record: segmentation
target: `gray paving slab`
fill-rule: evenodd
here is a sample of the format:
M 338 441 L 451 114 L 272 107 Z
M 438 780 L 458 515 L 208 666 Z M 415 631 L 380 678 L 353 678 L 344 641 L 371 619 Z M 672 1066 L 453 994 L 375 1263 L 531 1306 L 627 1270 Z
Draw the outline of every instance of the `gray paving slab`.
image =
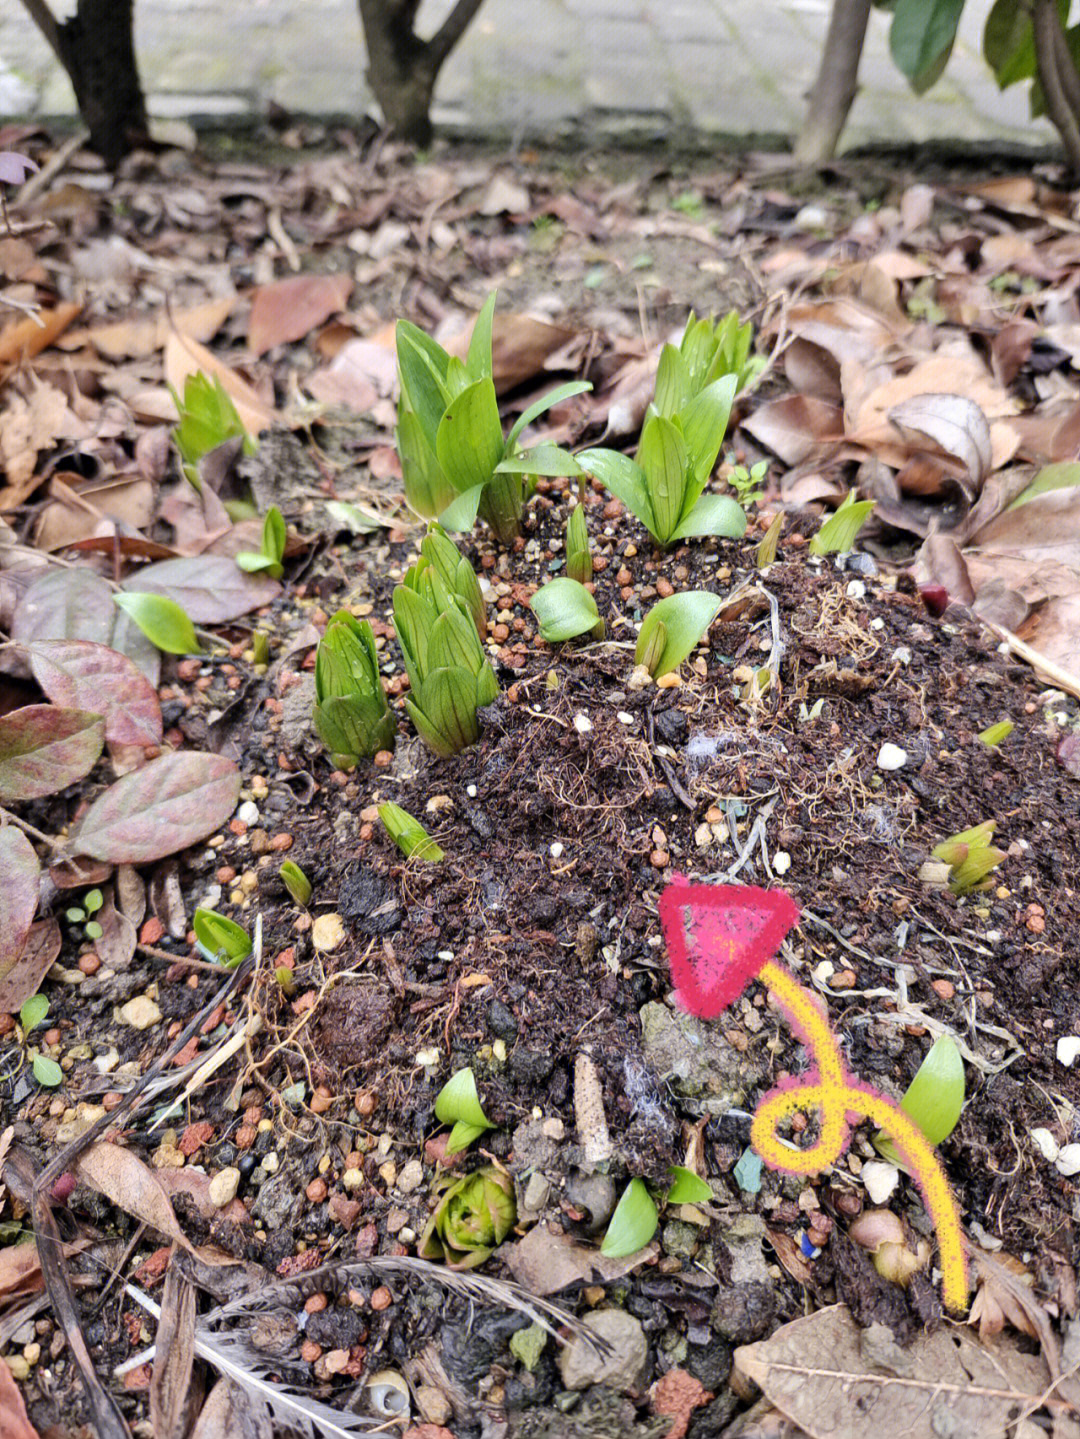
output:
M 828 23 L 829 0 L 487 0 L 440 79 L 433 114 L 444 125 L 505 136 L 534 137 L 664 130 L 689 124 L 707 135 L 793 135 L 798 129 Z M 247 0 L 235 6 L 216 0 L 136 0 L 136 43 L 152 114 L 218 117 L 261 113 L 270 101 L 306 113 L 356 114 L 370 107 L 362 35 L 355 0 Z M 888 54 L 888 16 L 872 12 L 856 98 L 843 145 L 875 141 L 943 139 L 1045 143 L 1054 136 L 1047 122 L 1029 120 L 1025 86 L 1000 93 L 980 55 L 981 31 L 992 0 L 968 0 L 957 45 L 943 80 L 925 97 L 912 96 Z M 71 86 L 17 0 L 0 0 L 0 116 L 71 114 Z M 420 23 L 434 29 L 453 0 L 427 0 Z M 73 8 L 73 0 L 52 0 L 60 13 Z

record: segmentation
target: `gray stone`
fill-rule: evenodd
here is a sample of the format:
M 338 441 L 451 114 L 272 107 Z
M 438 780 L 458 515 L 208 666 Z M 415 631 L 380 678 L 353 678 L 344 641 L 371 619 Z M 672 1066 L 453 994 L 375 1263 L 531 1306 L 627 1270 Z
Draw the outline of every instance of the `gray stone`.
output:
M 530 1119 L 517 1126 L 513 1132 L 512 1140 L 515 1168 L 521 1170 L 538 1169 L 542 1170 L 552 1166 L 558 1153 L 559 1146 L 557 1142 L 544 1134 L 541 1120 Z
M 558 1362 L 564 1386 L 570 1390 L 581 1390 L 598 1383 L 623 1392 L 635 1389 L 642 1376 L 648 1356 L 648 1344 L 640 1322 L 631 1315 L 620 1309 L 606 1309 L 587 1315 L 583 1322 L 586 1328 L 606 1340 L 611 1348 L 603 1354 L 599 1353 L 586 1338 L 576 1334 L 560 1352 Z
M 506 1005 L 497 999 L 493 999 L 488 1006 L 487 1013 L 488 1028 L 494 1036 L 510 1043 L 518 1036 L 518 1021 Z
M 688 1259 L 692 1257 L 696 1251 L 702 1232 L 699 1226 L 679 1220 L 670 1220 L 664 1225 L 661 1242 L 664 1252 L 669 1255 Z
M 607 1174 L 576 1171 L 568 1179 L 565 1186 L 566 1197 L 576 1208 L 585 1210 L 589 1216 L 585 1231 L 593 1235 L 605 1228 L 614 1211 L 618 1196 L 614 1180 Z
M 660 1079 L 668 1081 L 677 1092 L 685 1096 L 702 1100 L 705 1108 L 721 1114 L 731 1107 L 745 1107 L 748 1091 L 767 1077 L 763 1061 L 748 1053 L 741 1053 L 727 1043 L 715 1022 L 707 1022 L 653 1000 L 641 1009 L 642 1041 L 645 1058 Z
M 289 1220 L 294 1206 L 300 1197 L 299 1184 L 289 1169 L 284 1169 L 262 1185 L 252 1207 L 253 1217 L 266 1229 L 272 1233 L 283 1228 Z

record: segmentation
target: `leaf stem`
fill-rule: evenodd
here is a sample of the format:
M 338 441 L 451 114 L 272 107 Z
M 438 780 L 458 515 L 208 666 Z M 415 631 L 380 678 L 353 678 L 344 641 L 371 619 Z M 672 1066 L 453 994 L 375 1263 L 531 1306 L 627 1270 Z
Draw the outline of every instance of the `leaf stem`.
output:
M 0 806 L 0 816 L 6 821 L 11 822 L 38 841 L 45 844 L 55 851 L 63 849 L 63 842 L 45 834 L 26 821 L 22 819 L 4 806 Z

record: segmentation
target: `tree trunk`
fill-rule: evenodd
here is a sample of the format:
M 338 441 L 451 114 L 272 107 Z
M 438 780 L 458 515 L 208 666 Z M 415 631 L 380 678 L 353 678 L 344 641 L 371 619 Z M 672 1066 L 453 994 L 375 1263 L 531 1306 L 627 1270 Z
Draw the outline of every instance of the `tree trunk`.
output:
M 23 0 L 24 7 L 59 59 L 71 81 L 81 117 L 90 131 L 90 144 L 112 168 L 147 135 L 147 115 L 136 63 L 133 35 L 133 0 L 78 0 L 76 14 L 60 25 L 44 0 Z
M 1080 177 L 1080 83 L 1062 27 L 1054 0 L 1035 0 L 1032 12 L 1033 34 L 1038 76 L 1043 90 L 1046 114 L 1057 130 L 1064 146 L 1070 178 Z
M 419 0 L 358 0 L 369 60 L 367 76 L 388 128 L 400 137 L 426 147 L 433 137 L 430 110 L 435 84 L 442 66 L 480 7 L 482 0 L 459 0 L 432 39 L 423 42 L 413 30 Z
M 810 166 L 832 158 L 857 91 L 857 76 L 872 0 L 833 0 L 833 7 L 819 71 L 811 91 L 806 119 L 795 146 L 795 159 Z
M 147 115 L 135 57 L 133 34 L 133 0 L 79 0 L 76 14 L 59 27 L 60 57 L 72 81 L 80 113 L 90 132 L 90 144 L 112 169 L 147 136 Z

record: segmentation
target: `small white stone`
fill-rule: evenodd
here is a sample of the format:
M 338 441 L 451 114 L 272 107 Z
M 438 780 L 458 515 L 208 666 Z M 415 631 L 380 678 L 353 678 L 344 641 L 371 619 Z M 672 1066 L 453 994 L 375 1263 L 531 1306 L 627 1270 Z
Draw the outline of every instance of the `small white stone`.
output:
M 259 807 L 251 800 L 247 800 L 238 807 L 237 818 L 248 827 L 252 827 L 258 823 L 260 816 Z
M 478 793 L 477 787 L 473 784 L 468 784 L 466 791 L 468 798 L 476 798 Z
M 399 1191 L 405 1194 L 411 1193 L 417 1189 L 423 1181 L 423 1164 L 418 1160 L 414 1159 L 407 1162 L 402 1168 L 397 1178 L 397 1187 Z
M 419 1050 L 415 1056 L 415 1063 L 419 1066 L 426 1068 L 434 1067 L 438 1065 L 440 1057 L 440 1052 L 435 1046 Z
M 437 958 L 447 963 L 451 963 L 455 958 L 453 950 L 443 950 L 441 951 L 437 951 Z
M 629 726 L 634 724 L 635 722 L 634 716 L 627 712 L 623 711 L 619 711 L 617 714 L 617 719 L 621 724 Z
M 561 842 L 557 841 L 551 844 L 549 848 L 549 853 L 552 859 L 556 859 L 560 858 L 564 852 L 564 846 Z
M 890 663 L 898 663 L 906 666 L 910 664 L 912 660 L 912 650 L 907 646 L 898 646 L 892 653 L 890 657 Z
M 1033 1128 L 1030 1133 L 1033 1140 L 1044 1158 L 1051 1162 L 1055 1162 L 1059 1158 L 1060 1148 L 1054 1136 L 1047 1128 Z
M 694 840 L 697 848 L 703 848 L 707 847 L 711 844 L 713 837 L 711 828 L 707 823 L 703 823 L 695 829 Z
M 866 593 L 866 587 L 863 581 L 859 580 L 851 580 L 846 588 L 846 593 L 849 598 L 858 599 L 865 597 Z
M 159 1023 L 162 1018 L 161 1009 L 148 995 L 137 995 L 122 1006 L 119 1012 L 119 1016 L 122 1022 L 139 1031 L 145 1030 Z
M 345 940 L 345 930 L 343 921 L 340 915 L 333 911 L 319 916 L 313 922 L 311 930 L 312 945 L 317 952 L 328 953 L 338 948 Z
M 491 1048 L 492 1054 L 496 1061 L 501 1063 L 506 1061 L 507 1054 L 506 1045 L 504 1040 L 500 1038 L 493 1041 Z
M 343 1188 L 347 1191 L 352 1191 L 361 1188 L 364 1183 L 364 1177 L 362 1171 L 358 1168 L 348 1168 L 343 1172 L 341 1180 Z
M 261 1162 L 264 1170 L 268 1175 L 276 1173 L 280 1166 L 280 1162 L 278 1154 L 273 1151 L 269 1151 L 263 1158 Z
M 792 863 L 790 854 L 785 851 L 779 851 L 774 855 L 772 866 L 775 874 L 781 877 L 789 871 Z
M 1070 1035 L 1059 1038 L 1056 1048 L 1056 1056 L 1059 1063 L 1066 1067 L 1071 1067 L 1080 1055 L 1080 1036 Z
M 1075 1143 L 1064 1146 L 1061 1150 L 1056 1161 L 1056 1167 L 1063 1176 L 1070 1177 L 1080 1173 L 1080 1143 Z
M 583 713 L 579 713 L 574 716 L 573 723 L 575 729 L 581 736 L 593 730 L 593 725 L 590 719 Z
M 225 1207 L 236 1197 L 240 1179 L 240 1170 L 232 1165 L 221 1170 L 211 1178 L 208 1188 L 208 1192 L 211 1203 L 218 1209 Z
M 908 757 L 907 752 L 899 746 L 887 742 L 880 747 L 876 763 L 879 769 L 887 771 L 894 771 L 900 769 L 907 763 Z
M 835 967 L 831 961 L 827 960 L 823 960 L 816 966 L 812 972 L 812 977 L 814 982 L 819 985 L 824 985 L 835 972 Z
M 873 630 L 878 631 L 884 628 L 885 622 L 882 617 L 878 616 L 871 620 L 870 627 Z
M 653 677 L 647 667 L 643 665 L 636 665 L 632 671 L 627 681 L 627 688 L 631 690 L 638 690 L 653 684 Z
M 864 1164 L 861 1175 L 871 1202 L 876 1206 L 884 1205 L 899 1183 L 899 1172 L 896 1166 L 878 1161 L 869 1161 Z

